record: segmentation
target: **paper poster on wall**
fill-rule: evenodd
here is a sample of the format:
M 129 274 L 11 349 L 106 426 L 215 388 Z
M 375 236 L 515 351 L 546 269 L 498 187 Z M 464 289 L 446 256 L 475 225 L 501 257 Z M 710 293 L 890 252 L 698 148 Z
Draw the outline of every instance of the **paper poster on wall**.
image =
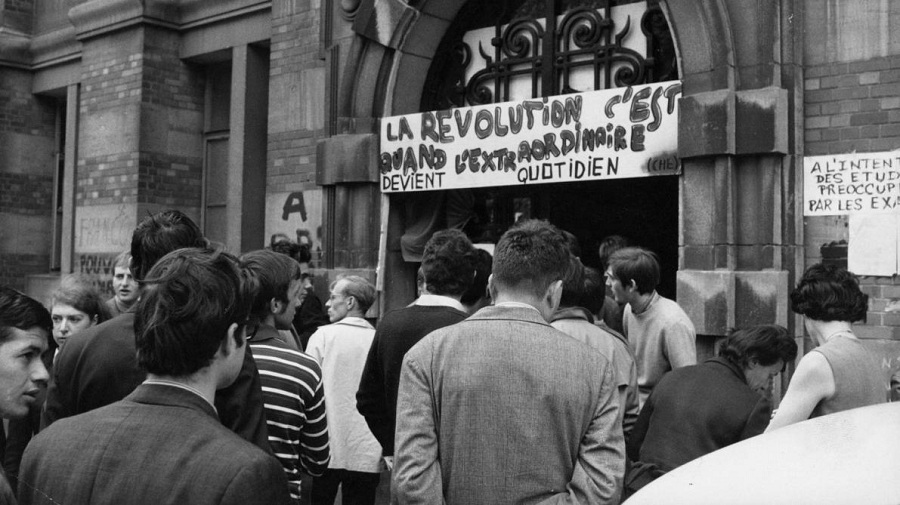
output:
M 900 246 L 900 215 L 879 213 L 873 214 L 851 214 L 849 221 L 848 269 L 857 275 L 876 276 L 892 276 L 900 270 L 898 266 Z
M 836 215 L 845 215 L 854 213 L 891 212 L 900 213 L 900 151 L 874 153 L 855 153 L 840 155 L 814 156 L 804 158 L 804 215 L 809 216 Z
M 678 100 L 682 91 L 679 80 L 644 85 L 436 111 L 382 118 L 380 141 L 381 190 L 385 193 L 549 183 L 680 174 L 681 166 L 677 153 Z

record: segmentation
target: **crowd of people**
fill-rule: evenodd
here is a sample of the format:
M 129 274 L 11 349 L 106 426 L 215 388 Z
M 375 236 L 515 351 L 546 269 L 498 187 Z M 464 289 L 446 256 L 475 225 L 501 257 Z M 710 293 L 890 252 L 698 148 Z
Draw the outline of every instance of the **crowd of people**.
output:
M 576 239 L 545 221 L 525 220 L 507 230 L 488 254 L 459 230 L 437 231 L 425 245 L 418 277 L 418 296 L 408 306 L 370 318 L 377 293 L 369 279 L 351 274 L 334 278 L 324 307 L 310 286 L 308 250 L 286 238 L 238 257 L 210 245 L 194 222 L 180 211 L 164 211 L 142 220 L 133 232 L 130 250 L 115 259 L 114 298 L 104 301 L 84 278 L 65 277 L 47 307 L 9 287 L 0 287 L 0 416 L 6 419 L 0 504 L 122 503 L 137 504 L 333 504 L 340 489 L 342 504 L 374 504 L 380 480 L 389 471 L 393 503 L 617 503 L 672 469 L 727 445 L 810 418 L 888 400 L 879 366 L 853 333 L 851 323 L 865 319 L 867 299 L 854 275 L 840 268 L 815 264 L 806 271 L 791 294 L 791 305 L 818 348 L 803 357 L 773 417 L 772 380 L 797 359 L 798 347 L 786 328 L 770 323 L 736 330 L 721 341 L 716 357 L 697 363 L 695 326 L 679 305 L 656 292 L 661 270 L 655 254 L 615 236 L 602 241 L 600 270 L 584 266 Z

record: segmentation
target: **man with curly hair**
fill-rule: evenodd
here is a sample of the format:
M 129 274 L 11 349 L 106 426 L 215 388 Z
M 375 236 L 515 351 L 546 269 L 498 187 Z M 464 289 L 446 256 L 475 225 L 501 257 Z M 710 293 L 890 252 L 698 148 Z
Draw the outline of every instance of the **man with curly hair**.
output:
M 792 310 L 804 316 L 804 327 L 818 347 L 804 356 L 800 361 L 778 410 L 768 427 L 767 432 L 811 418 L 859 407 L 887 402 L 887 386 L 878 363 L 852 331 L 852 323 L 866 319 L 868 296 L 860 290 L 857 278 L 845 269 L 831 265 L 815 264 L 807 269 L 790 296 Z

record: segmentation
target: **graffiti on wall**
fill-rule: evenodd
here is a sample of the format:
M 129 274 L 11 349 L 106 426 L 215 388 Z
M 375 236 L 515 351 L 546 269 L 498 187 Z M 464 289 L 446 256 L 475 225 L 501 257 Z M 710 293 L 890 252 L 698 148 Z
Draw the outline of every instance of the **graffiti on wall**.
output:
M 118 253 L 113 253 L 101 254 L 85 254 L 76 256 L 75 271 L 90 281 L 91 284 L 106 298 L 110 297 L 114 295 L 112 284 L 114 272 L 114 263 Z
M 320 188 L 302 191 L 268 193 L 266 200 L 266 223 L 265 228 L 267 244 L 275 234 L 284 236 L 298 243 L 309 245 L 312 256 L 311 267 L 318 267 L 321 263 L 323 254 L 322 245 L 322 192 Z
M 134 214 L 134 206 L 122 204 L 81 207 L 76 209 L 75 228 L 75 252 L 83 254 L 94 253 L 105 253 L 124 250 L 129 247 L 131 234 L 136 224 Z

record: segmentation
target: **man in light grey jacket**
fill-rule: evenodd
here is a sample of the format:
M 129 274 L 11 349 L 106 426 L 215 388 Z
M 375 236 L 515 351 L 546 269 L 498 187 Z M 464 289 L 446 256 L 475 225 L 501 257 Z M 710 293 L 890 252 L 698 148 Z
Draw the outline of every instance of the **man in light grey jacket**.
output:
M 392 492 L 399 503 L 491 504 L 496 503 L 615 503 L 624 470 L 624 446 L 615 377 L 609 362 L 601 353 L 551 327 L 547 322 L 558 306 L 569 255 L 564 236 L 547 222 L 527 221 L 507 231 L 497 244 L 489 286 L 495 305 L 480 310 L 467 320 L 431 333 L 412 348 L 403 359 L 399 392 Z

